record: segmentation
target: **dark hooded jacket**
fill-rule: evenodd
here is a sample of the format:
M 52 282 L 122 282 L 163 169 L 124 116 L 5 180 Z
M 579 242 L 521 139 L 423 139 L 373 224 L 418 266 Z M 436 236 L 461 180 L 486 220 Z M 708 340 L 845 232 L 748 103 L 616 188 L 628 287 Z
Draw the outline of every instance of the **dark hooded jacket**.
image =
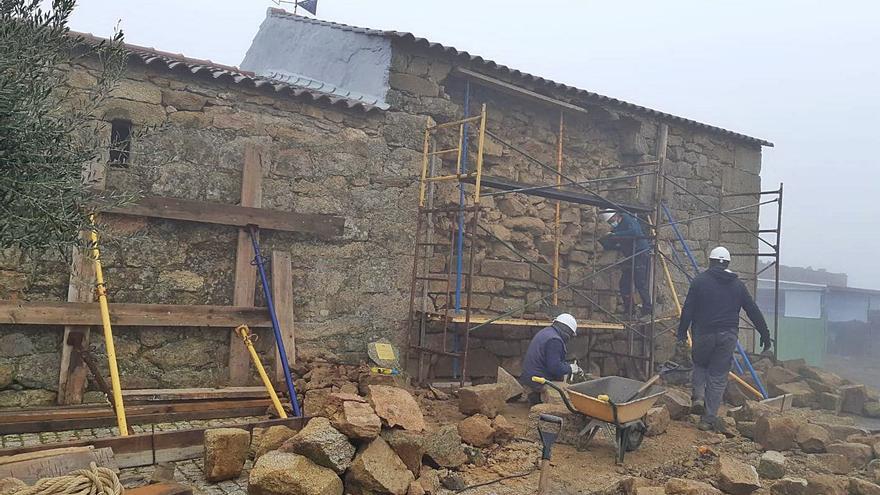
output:
M 720 266 L 714 266 L 695 277 L 691 284 L 682 311 L 677 335 L 679 340 L 683 340 L 689 327 L 693 325 L 693 335 L 699 335 L 724 331 L 738 331 L 740 310 L 743 308 L 761 336 L 770 336 L 764 317 L 743 283 L 736 274 Z
M 650 247 L 647 238 L 645 238 L 644 233 L 638 219 L 634 216 L 626 212 L 619 212 L 621 217 L 619 224 L 612 229 L 609 239 L 619 241 L 619 251 L 625 256 L 630 256 L 636 253 L 641 253 L 645 254 Z
M 534 375 L 553 381 L 558 381 L 571 372 L 571 367 L 565 360 L 567 350 L 566 343 L 574 333 L 562 323 L 554 322 L 552 325 L 541 330 L 532 338 L 523 361 L 521 374 L 519 380 L 522 385 L 533 389 L 541 387 L 530 380 Z

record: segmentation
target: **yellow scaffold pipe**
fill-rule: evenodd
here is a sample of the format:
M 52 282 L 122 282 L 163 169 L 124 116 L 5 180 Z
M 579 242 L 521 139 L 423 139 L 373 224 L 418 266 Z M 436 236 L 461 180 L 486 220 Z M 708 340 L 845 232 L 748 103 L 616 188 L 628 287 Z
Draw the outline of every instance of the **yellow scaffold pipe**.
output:
M 248 325 L 240 325 L 234 330 L 242 339 L 249 352 L 261 379 L 266 389 L 269 394 L 275 409 L 280 418 L 288 418 L 287 414 L 283 407 L 265 370 L 253 345 L 253 341 L 249 329 Z
M 117 422 L 120 436 L 128 436 L 128 430 L 122 394 L 116 355 L 110 319 L 109 309 L 98 244 L 98 239 L 94 215 L 90 215 L 91 228 L 90 233 L 91 248 L 96 278 L 96 292 L 99 303 L 106 349 L 108 357 L 108 361 Z

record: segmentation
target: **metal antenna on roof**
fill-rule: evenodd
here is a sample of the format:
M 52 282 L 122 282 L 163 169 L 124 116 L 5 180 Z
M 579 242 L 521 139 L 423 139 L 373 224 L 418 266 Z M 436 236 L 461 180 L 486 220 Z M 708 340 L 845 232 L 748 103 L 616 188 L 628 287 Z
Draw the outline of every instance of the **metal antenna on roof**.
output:
M 272 0 L 276 5 L 287 4 L 293 4 L 293 14 L 297 14 L 298 7 L 301 6 L 303 7 L 305 11 L 313 15 L 317 15 L 317 0 Z
M 280 7 L 283 4 L 293 4 L 294 8 L 293 10 L 293 14 L 296 15 L 298 6 L 298 1 L 292 0 L 272 0 L 274 4 Z

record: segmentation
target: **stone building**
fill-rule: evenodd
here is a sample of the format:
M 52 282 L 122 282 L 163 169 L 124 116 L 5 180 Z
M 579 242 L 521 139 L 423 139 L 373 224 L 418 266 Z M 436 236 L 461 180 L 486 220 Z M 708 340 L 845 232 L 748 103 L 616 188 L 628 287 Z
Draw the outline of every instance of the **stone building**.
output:
M 529 184 L 553 184 L 557 178 L 534 161 L 556 165 L 560 112 L 565 116 L 561 158 L 566 176 L 577 181 L 630 175 L 655 157 L 661 124 L 669 126 L 665 172 L 695 195 L 667 186 L 662 193 L 673 214 L 680 219 L 713 212 L 722 192 L 760 191 L 761 148 L 772 144 L 758 139 L 550 81 L 405 33 L 355 28 L 270 9 L 240 69 L 133 45 L 124 79 L 106 104 L 107 142 L 131 132 L 130 150 L 106 156 L 106 186 L 156 197 L 315 215 L 341 221 L 338 233 L 264 230 L 259 234 L 262 250 L 285 252 L 291 259 L 296 348 L 300 356 L 326 354 L 349 362 L 364 359 L 366 342 L 386 338 L 404 345 L 410 293 L 419 180 L 426 125 L 456 120 L 476 113 L 486 104 L 488 131 L 529 154 L 535 161 L 488 137 L 483 154 L 485 173 Z M 135 215 L 105 214 L 105 220 L 120 236 L 102 251 L 112 303 L 233 306 L 239 229 L 234 226 Z M 172 388 L 230 384 L 230 348 L 238 346 L 227 327 L 129 326 L 114 326 L 123 388 Z M 52 403 L 59 389 L 64 326 L 47 324 L 0 324 L 0 406 Z M 489 237 L 476 240 L 473 309 L 493 316 L 548 293 L 552 280 Z M 553 257 L 555 204 L 543 198 L 512 194 L 484 199 L 481 223 L 530 259 L 551 267 Z M 64 302 L 70 298 L 71 273 L 66 263 L 50 255 L 34 260 L 14 251 L 0 254 L 0 299 L 33 302 Z M 597 248 L 596 238 L 608 229 L 597 223 L 595 206 L 561 205 L 560 279 L 574 279 L 616 259 Z M 756 251 L 754 237 L 722 234 L 724 223 L 716 216 L 681 224 L 682 233 L 703 262 L 710 248 L 722 241 L 734 251 Z M 522 344 L 506 342 L 496 333 L 491 341 L 474 341 L 475 358 L 488 367 L 501 363 L 514 367 Z M 645 175 L 603 192 L 616 201 L 647 205 L 652 201 L 653 179 Z M 241 204 L 246 149 L 258 149 L 262 180 L 256 204 Z M 592 279 L 589 287 L 606 307 L 614 308 L 614 272 Z M 593 306 L 563 291 L 559 301 L 581 318 L 602 319 Z M 70 85 L 84 90 L 94 82 L 94 64 L 85 61 L 71 70 Z M 438 204 L 456 205 L 459 193 L 452 185 L 436 190 Z M 746 279 L 754 279 L 755 259 L 736 259 L 734 268 Z M 270 334 L 264 333 L 260 350 L 271 360 Z M 757 227 L 757 211 L 738 217 L 752 228 Z M 669 311 L 668 293 L 656 295 L 663 310 Z M 253 306 L 264 304 L 258 287 Z M 681 293 L 685 277 L 674 274 Z M 97 334 L 91 342 L 103 350 Z

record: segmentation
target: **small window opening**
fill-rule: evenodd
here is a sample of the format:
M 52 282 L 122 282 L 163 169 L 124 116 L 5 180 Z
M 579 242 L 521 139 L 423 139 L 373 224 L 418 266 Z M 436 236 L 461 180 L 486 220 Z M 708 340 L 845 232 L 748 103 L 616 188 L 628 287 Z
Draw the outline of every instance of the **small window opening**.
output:
M 110 158 L 110 164 L 114 166 L 123 167 L 127 167 L 130 159 L 132 122 L 128 120 L 118 119 L 113 119 L 111 123 Z

